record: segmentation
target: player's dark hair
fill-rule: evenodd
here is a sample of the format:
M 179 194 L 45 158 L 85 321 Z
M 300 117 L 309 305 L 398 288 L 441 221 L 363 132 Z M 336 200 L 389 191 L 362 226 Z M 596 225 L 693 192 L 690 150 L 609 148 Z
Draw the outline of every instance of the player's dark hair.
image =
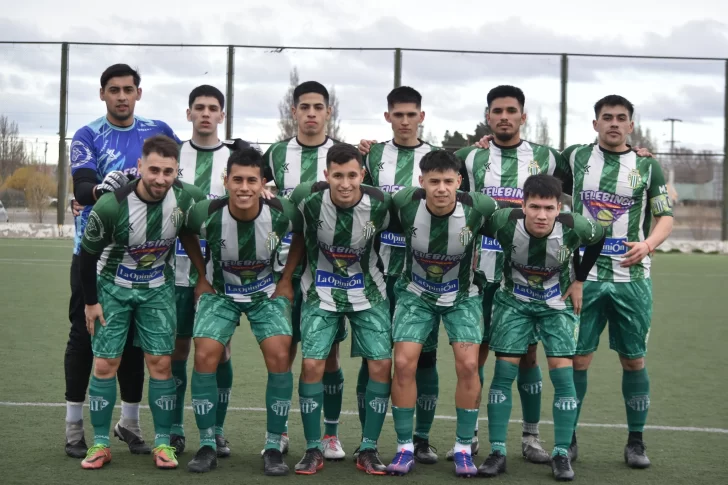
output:
M 364 165 L 362 156 L 358 149 L 352 145 L 347 143 L 339 143 L 334 145 L 327 151 L 326 162 L 327 169 L 334 163 L 340 165 L 347 163 L 355 159 L 362 168 Z
M 522 113 L 525 105 L 525 96 L 522 90 L 517 87 L 509 85 L 500 85 L 490 90 L 487 96 L 487 103 L 489 108 L 495 99 L 509 97 L 516 98 L 520 106 Z
M 604 106 L 621 106 L 625 107 L 628 111 L 630 120 L 632 119 L 634 111 L 634 106 L 630 101 L 623 97 L 619 95 L 608 95 L 596 102 L 594 106 L 595 114 L 596 119 L 598 119 L 601 111 Z
M 177 160 L 179 159 L 179 146 L 176 141 L 169 137 L 164 135 L 155 135 L 145 140 L 142 149 L 142 153 L 143 157 L 148 157 L 151 153 L 155 153 L 165 158 L 173 158 Z
M 388 108 L 392 109 L 396 103 L 414 103 L 419 110 L 421 107 L 422 97 L 420 93 L 413 88 L 406 86 L 401 86 L 396 88 L 395 88 L 388 94 L 387 98 Z
M 221 110 L 225 109 L 224 108 L 225 98 L 222 92 L 217 88 L 213 86 L 209 85 L 201 85 L 191 90 L 189 97 L 189 107 L 191 108 L 196 98 L 203 96 L 208 97 L 212 97 L 216 98 L 219 103 Z
M 109 80 L 116 77 L 132 76 L 135 87 L 139 88 L 141 78 L 139 73 L 126 64 L 115 64 L 109 67 L 101 74 L 100 80 L 101 88 L 104 89 Z
M 293 105 L 297 106 L 302 95 L 311 93 L 323 95 L 325 105 L 328 107 L 329 103 L 329 93 L 325 86 L 318 82 L 314 81 L 307 81 L 300 84 L 294 89 L 293 94 Z
M 263 158 L 260 152 L 254 148 L 250 147 L 246 147 L 238 150 L 234 150 L 230 155 L 227 162 L 227 174 L 230 173 L 233 165 L 249 167 L 256 167 L 260 169 L 261 179 L 264 175 L 264 167 Z
M 523 190 L 523 197 L 524 201 L 529 199 L 530 197 L 535 196 L 546 199 L 555 198 L 559 202 L 562 196 L 562 184 L 561 180 L 553 176 L 546 174 L 536 174 L 528 177 L 524 183 Z
M 433 171 L 444 172 L 449 170 L 460 171 L 462 165 L 460 160 L 456 157 L 454 153 L 444 150 L 438 150 L 436 151 L 432 151 L 423 156 L 419 163 L 420 170 L 422 174 Z

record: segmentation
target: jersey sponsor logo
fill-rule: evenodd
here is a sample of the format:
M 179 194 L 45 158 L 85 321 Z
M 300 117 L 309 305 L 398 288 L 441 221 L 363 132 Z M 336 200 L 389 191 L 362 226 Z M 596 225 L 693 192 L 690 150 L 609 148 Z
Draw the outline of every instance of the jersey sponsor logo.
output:
M 628 184 L 631 189 L 635 189 L 639 187 L 639 186 L 642 181 L 642 177 L 640 173 L 637 169 L 633 169 L 627 174 Z
M 546 301 L 561 295 L 560 286 L 558 283 L 549 288 L 540 288 L 532 286 L 527 286 L 514 283 L 513 293 L 518 295 L 526 297 L 530 299 Z
M 437 395 L 428 395 L 424 394 L 417 397 L 417 403 L 419 407 L 426 411 L 434 411 L 436 408 L 438 397 Z
M 387 231 L 380 233 L 380 243 L 386 245 L 397 247 L 405 247 L 405 238 L 402 234 L 397 234 Z
M 375 413 L 380 414 L 385 414 L 387 410 L 388 406 L 388 398 L 376 397 L 369 401 L 368 405 L 373 409 Z
M 539 165 L 537 161 L 533 160 L 529 162 L 527 170 L 529 175 L 537 175 L 539 174 L 541 170 Z
M 373 221 L 367 221 L 364 225 L 362 232 L 365 240 L 368 240 L 372 238 L 376 232 L 376 226 Z
M 192 399 L 192 404 L 193 410 L 196 415 L 200 415 L 202 416 L 207 415 L 214 406 L 214 403 L 207 399 Z
M 315 286 L 323 288 L 332 288 L 345 290 L 362 289 L 364 288 L 364 278 L 362 272 L 349 277 L 342 276 L 321 270 L 317 270 L 316 275 Z
M 329 245 L 323 242 L 319 241 L 318 244 L 320 250 L 324 255 L 327 260 L 331 263 L 334 269 L 343 271 L 360 261 L 361 256 L 366 252 L 367 248 L 352 248 L 344 246 L 337 246 Z
M 170 238 L 166 239 L 154 240 L 144 242 L 143 244 L 131 246 L 127 246 L 127 253 L 137 262 L 137 269 L 147 269 L 152 267 L 169 249 L 175 242 L 177 238 Z
M 488 400 L 489 404 L 501 404 L 507 400 L 507 396 L 500 390 L 494 389 L 489 390 Z
M 499 207 L 501 202 L 514 205 L 521 205 L 523 200 L 523 190 L 520 188 L 494 186 L 488 186 L 482 188 L 481 192 L 489 196 L 499 202 Z
M 224 289 L 226 295 L 231 296 L 239 295 L 244 296 L 253 294 L 262 291 L 264 291 L 274 283 L 273 278 L 273 274 L 269 273 L 267 276 L 259 280 L 253 280 L 252 282 L 240 285 L 237 285 L 226 283 Z
M 543 284 L 561 271 L 561 267 L 544 267 L 529 265 L 525 265 L 515 262 L 511 262 L 512 266 L 525 278 L 530 287 L 539 289 L 543 289 Z
M 484 251 L 492 251 L 503 252 L 502 247 L 496 239 L 485 236 L 482 238 L 481 249 Z
M 428 280 L 439 283 L 441 282 L 444 275 L 461 262 L 465 254 L 461 254 L 447 255 L 431 253 L 426 253 L 412 249 L 413 256 L 417 262 L 422 268 L 426 272 Z
M 72 143 L 70 150 L 70 156 L 71 164 L 72 168 L 76 168 L 90 161 L 92 157 L 91 149 L 82 142 L 77 140 Z
M 432 282 L 413 272 L 412 275 L 412 281 L 422 289 L 431 293 L 442 294 L 456 292 L 459 290 L 459 280 L 457 279 L 450 280 L 446 282 Z M 442 277 L 440 274 L 440 280 Z M 429 272 L 428 277 L 429 279 Z
M 627 253 L 628 249 L 625 243 L 628 240 L 625 238 L 605 238 L 605 242 L 600 255 L 611 256 L 618 256 L 623 255 Z
M 291 400 L 277 400 L 272 403 L 270 409 L 278 416 L 283 417 L 288 416 L 291 406 Z
M 290 245 L 292 241 L 293 232 L 289 232 L 281 239 L 281 243 L 284 245 Z
M 582 202 L 594 219 L 603 227 L 609 227 L 635 204 L 635 200 L 631 197 L 618 195 L 602 191 L 584 190 L 580 196 Z
M 84 236 L 91 242 L 97 242 L 102 240 L 104 236 L 104 227 L 102 221 L 96 213 L 92 211 L 90 214 L 87 222 Z
M 181 257 L 188 257 L 188 256 L 182 245 L 181 241 L 177 238 L 175 246 L 175 255 Z M 206 257 L 207 251 L 207 241 L 203 239 L 199 239 L 200 246 L 203 258 Z
M 157 279 L 162 278 L 164 274 L 165 264 L 160 265 L 149 269 L 133 269 L 120 264 L 117 269 L 116 277 L 120 278 L 122 280 L 134 283 L 148 283 Z
M 173 411 L 176 407 L 176 403 L 177 399 L 176 395 L 163 395 L 154 401 L 156 406 L 165 411 Z
M 576 397 L 560 397 L 554 400 L 554 407 L 562 411 L 576 411 L 578 404 Z
M 393 193 L 397 192 L 402 189 L 406 187 L 407 186 L 401 185 L 391 184 L 393 185 L 380 185 L 379 188 L 382 192 Z
M 247 284 L 256 281 L 260 273 L 270 266 L 270 259 L 264 260 L 224 260 L 220 263 L 223 270 L 240 278 L 243 284 Z

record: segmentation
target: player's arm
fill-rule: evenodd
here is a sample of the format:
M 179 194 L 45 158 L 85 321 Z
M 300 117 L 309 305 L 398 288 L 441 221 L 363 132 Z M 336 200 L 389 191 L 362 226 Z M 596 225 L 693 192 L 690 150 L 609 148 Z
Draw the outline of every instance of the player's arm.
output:
M 292 193 L 289 200 L 281 199 L 283 203 L 284 211 L 289 217 L 290 222 L 289 227 L 292 237 L 291 243 L 284 268 L 275 290 L 270 298 L 275 298 L 279 296 L 283 296 L 289 299 L 293 304 L 294 294 L 292 283 L 292 279 L 296 269 L 303 260 L 305 252 L 305 246 L 303 236 L 303 232 L 304 228 L 302 210 L 303 205 L 302 201 L 311 191 L 312 183 L 300 184 Z
M 73 183 L 74 198 L 81 206 L 92 205 L 105 193 L 114 191 L 128 183 L 127 177 L 121 171 L 114 171 L 107 174 L 100 185 L 98 181 L 97 170 L 97 155 L 94 149 L 93 134 L 87 127 L 83 127 L 75 133 L 71 147 L 71 168 Z
M 498 209 L 499 209 L 498 204 L 492 197 L 478 192 L 471 192 L 470 195 L 473 200 L 473 205 L 476 210 L 483 215 L 484 219 L 483 224 L 484 226 Z
M 390 195 L 389 216 L 388 225 L 384 228 L 388 231 L 396 234 L 400 234 L 404 232 L 399 216 L 399 212 L 394 202 Z
M 481 227 L 478 234 L 497 239 L 498 231 L 504 227 L 508 222 L 511 214 L 514 209 L 510 208 L 496 209 Z
M 202 254 L 199 236 L 201 234 L 205 223 L 209 214 L 210 202 L 206 198 L 202 190 L 191 184 L 182 182 L 185 194 L 189 197 L 185 203 L 186 205 L 183 209 L 185 213 L 184 223 L 179 233 L 179 239 L 191 263 L 199 275 L 195 289 L 195 299 L 197 299 L 204 293 L 214 293 L 214 290 L 205 277 L 206 273 L 206 269 L 204 257 Z
M 569 158 L 564 154 L 572 147 L 570 147 L 563 153 L 559 153 L 556 149 L 548 148 L 555 160 L 555 167 L 553 175 L 562 182 L 562 190 L 564 194 L 573 195 L 573 174 L 570 163 L 568 162 Z
M 374 185 L 372 176 L 371 175 L 371 169 L 369 165 L 369 158 L 367 154 L 363 154 L 362 156 L 363 162 L 365 169 L 365 173 L 363 183 L 367 185 L 373 186 Z
M 263 157 L 264 166 L 263 175 L 267 182 L 272 181 L 277 186 L 280 191 L 280 188 L 275 180 L 274 175 L 272 160 L 272 153 L 276 145 L 272 143 L 268 148 L 264 154 Z
M 575 277 L 562 297 L 562 302 L 569 298 L 572 302 L 574 312 L 577 316 L 581 313 L 583 298 L 583 284 L 586 280 L 590 272 L 600 255 L 605 241 L 606 233 L 603 227 L 578 214 L 572 214 L 574 225 L 574 229 L 582 243 L 586 245 L 584 255 L 580 257 L 579 250 L 574 251 L 573 258 L 573 262 Z
M 471 192 L 470 184 L 470 180 L 465 162 L 470 152 L 477 149 L 477 147 L 471 146 L 469 147 L 465 147 L 460 149 L 455 152 L 455 156 L 459 159 L 461 163 L 460 174 L 462 178 L 461 184 L 459 190 L 463 192 Z

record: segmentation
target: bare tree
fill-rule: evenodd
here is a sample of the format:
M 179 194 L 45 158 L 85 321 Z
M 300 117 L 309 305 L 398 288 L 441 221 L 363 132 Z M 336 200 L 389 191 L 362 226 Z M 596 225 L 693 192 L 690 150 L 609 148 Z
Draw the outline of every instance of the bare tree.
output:
M 291 71 L 289 77 L 290 83 L 287 91 L 284 97 L 279 103 L 279 119 L 278 124 L 280 131 L 278 138 L 278 141 L 288 139 L 297 135 L 297 128 L 296 121 L 291 112 L 291 108 L 293 105 L 293 93 L 295 88 L 299 83 L 299 76 L 296 66 Z
M 632 134 L 628 135 L 628 142 L 631 146 L 636 147 L 645 148 L 653 153 L 657 150 L 657 141 L 653 138 L 650 128 L 643 128 L 639 123 L 639 117 L 635 121 L 635 126 Z
M 50 199 L 54 194 L 56 189 L 56 185 L 50 176 L 43 172 L 36 172 L 28 181 L 25 190 L 26 201 L 29 209 L 35 213 L 37 223 L 43 223 L 44 217 L 49 209 Z M 63 204 L 63 200 L 57 202 Z
M 527 117 L 526 122 L 521 129 L 522 138 L 544 146 L 550 146 L 552 142 L 550 137 L 547 118 L 543 117 L 540 111 L 534 121 L 531 117 Z
M 335 87 L 332 87 L 329 91 L 329 105 L 331 106 L 332 112 L 327 128 L 327 136 L 336 140 L 343 141 L 343 133 L 341 132 L 339 106 L 339 101 L 336 92 Z
M 6 178 L 13 174 L 18 168 L 28 161 L 28 159 L 23 142 L 19 136 L 19 129 L 17 124 L 4 115 L 0 115 L 0 177 Z

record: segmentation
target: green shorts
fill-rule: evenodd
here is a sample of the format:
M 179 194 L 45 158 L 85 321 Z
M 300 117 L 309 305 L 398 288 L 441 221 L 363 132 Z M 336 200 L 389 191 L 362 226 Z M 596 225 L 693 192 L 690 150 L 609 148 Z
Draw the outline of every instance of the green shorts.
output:
M 283 335 L 288 336 L 292 335 L 290 322 L 291 312 L 291 303 L 286 297 L 278 297 L 274 299 L 266 299 L 255 302 L 238 303 L 229 298 L 216 294 L 206 293 L 200 297 L 194 323 L 193 338 L 209 338 L 217 341 L 224 345 L 228 343 L 240 321 L 241 313 L 246 315 L 258 344 L 270 337 Z
M 388 275 L 386 279 L 387 296 L 390 303 L 390 315 L 393 320 L 395 311 L 397 298 L 394 289 L 395 284 L 399 277 L 399 275 Z M 423 353 L 436 351 L 438 346 L 439 326 L 432 329 L 425 342 L 422 351 Z M 354 350 L 352 346 L 352 354 Z
M 111 359 L 122 356 L 132 318 L 135 326 L 135 340 L 145 353 L 152 355 L 171 355 L 175 347 L 176 323 L 176 310 L 174 302 L 174 284 L 169 282 L 158 288 L 132 289 L 120 287 L 103 278 L 98 278 L 97 283 L 99 303 L 102 307 L 106 326 L 102 326 L 97 320 L 92 341 L 92 350 L 96 357 Z
M 303 302 L 300 279 L 301 278 L 292 278 L 292 283 L 294 290 L 294 303 L 292 309 L 291 326 L 292 324 L 292 340 L 295 345 L 301 342 L 301 329 L 300 325 L 302 312 L 302 306 Z M 345 341 L 348 335 L 345 319 L 343 316 L 340 320 L 338 329 L 334 339 L 334 343 L 339 343 Z
M 519 355 L 525 355 L 534 335 L 538 336 L 541 340 L 547 357 L 569 357 L 575 354 L 579 330 L 579 317 L 574 313 L 573 308 L 559 309 L 549 307 L 542 302 L 523 302 L 511 296 L 502 289 L 494 295 L 491 334 L 489 346 L 491 351 L 508 354 Z
M 610 348 L 623 357 L 630 359 L 645 357 L 652 316 L 652 284 L 650 278 L 636 281 L 614 283 L 588 281 L 584 283 L 583 300 L 579 338 L 576 355 L 589 355 L 597 350 L 601 334 L 608 321 Z
M 383 301 L 366 310 L 347 312 L 331 312 L 303 302 L 302 315 L 303 323 L 301 327 L 302 339 L 301 344 L 303 358 L 321 360 L 326 359 L 339 331 L 341 319 L 345 316 L 350 320 L 353 335 L 352 352 L 352 357 L 363 357 L 369 360 L 382 360 L 391 358 L 392 341 L 391 336 L 391 327 L 388 301 Z
M 406 290 L 399 290 L 397 294 L 398 299 L 392 327 L 393 342 L 414 342 L 423 344 L 423 353 L 425 349 L 424 345 L 433 333 L 439 331 L 440 320 L 442 320 L 449 338 L 449 343 L 466 342 L 478 344 L 482 343 L 482 299 L 480 295 L 466 298 L 453 306 L 436 306 Z
M 195 314 L 194 287 L 174 286 L 175 295 L 177 322 L 177 338 L 191 338 L 193 333 Z

